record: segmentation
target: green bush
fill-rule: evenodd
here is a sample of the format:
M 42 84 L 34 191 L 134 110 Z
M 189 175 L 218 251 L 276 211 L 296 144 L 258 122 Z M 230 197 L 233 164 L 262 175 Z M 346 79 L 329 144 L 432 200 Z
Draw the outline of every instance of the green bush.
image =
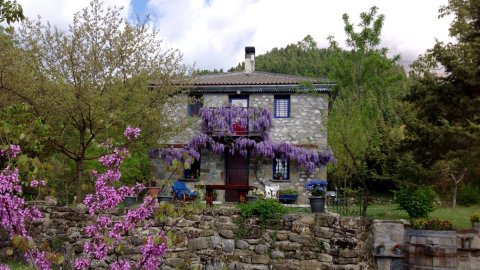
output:
M 299 194 L 298 190 L 292 189 L 280 189 L 279 191 L 279 195 L 297 195 Z
M 274 199 L 259 199 L 252 202 L 247 203 L 239 205 L 240 213 L 241 217 L 246 218 L 254 217 L 258 217 L 261 223 L 263 224 L 268 221 L 280 218 L 283 214 L 287 213 L 287 208 Z
M 423 218 L 417 218 L 419 219 L 415 219 L 412 221 L 412 225 L 414 229 L 425 230 L 452 230 L 453 226 L 451 222 L 449 221 L 436 219 L 436 218 L 429 220 L 427 220 Z
M 480 195 L 479 197 L 480 191 L 480 187 L 472 185 L 464 184 L 466 185 L 461 185 L 458 191 L 457 198 L 458 203 L 462 205 L 468 206 L 478 204 L 480 204 Z
M 400 209 L 402 209 L 406 211 L 411 219 L 420 218 L 424 218 L 428 217 L 428 214 L 434 210 L 434 206 L 435 200 L 437 196 L 435 192 L 432 187 L 424 186 L 418 187 L 403 187 L 399 190 L 394 192 L 395 196 L 395 202 L 399 204 Z

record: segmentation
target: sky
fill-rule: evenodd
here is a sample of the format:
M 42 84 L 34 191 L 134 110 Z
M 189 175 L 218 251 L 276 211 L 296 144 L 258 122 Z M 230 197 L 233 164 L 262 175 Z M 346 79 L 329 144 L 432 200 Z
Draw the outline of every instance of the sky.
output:
M 138 15 L 142 17 L 149 13 L 153 27 L 158 28 L 165 47 L 179 49 L 183 54 L 185 63 L 199 69 L 227 69 L 244 60 L 244 46 L 256 46 L 256 55 L 265 53 L 275 47 L 279 48 L 301 40 L 307 35 L 311 35 L 317 42 L 320 48 L 328 46 L 327 37 L 333 35 L 341 46 L 345 43 L 342 16 L 345 13 L 349 14 L 351 23 L 358 24 L 360 12 L 368 11 L 374 5 L 378 7 L 380 13 L 386 15 L 382 35 L 382 46 L 389 48 L 390 54 L 400 54 L 402 63 L 407 65 L 434 45 L 436 39 L 443 41 L 452 41 L 448 36 L 448 28 L 452 18 L 438 19 L 438 10 L 441 5 L 446 5 L 448 0 L 405 0 L 401 1 L 387 0 L 224 0 L 103 0 L 107 6 L 123 6 L 122 15 L 132 21 Z M 39 14 L 42 19 L 64 29 L 72 22 L 73 14 L 88 5 L 89 0 L 16 0 L 22 6 L 27 17 L 36 18 Z

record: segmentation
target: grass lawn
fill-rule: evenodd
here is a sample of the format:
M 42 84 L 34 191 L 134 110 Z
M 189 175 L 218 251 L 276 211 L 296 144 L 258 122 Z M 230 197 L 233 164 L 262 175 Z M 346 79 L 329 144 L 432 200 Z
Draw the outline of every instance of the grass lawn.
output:
M 430 215 L 431 218 L 437 218 L 442 220 L 446 220 L 450 221 L 455 229 L 462 229 L 471 228 L 470 216 L 476 213 L 480 213 L 480 205 L 475 205 L 466 207 L 464 206 L 459 206 L 455 208 L 438 208 L 432 213 Z M 408 220 L 408 216 L 406 212 L 398 209 L 398 205 L 394 204 L 386 205 L 376 205 L 374 204 L 369 206 L 367 213 L 368 217 L 376 219 L 391 220 L 405 219 Z
M 0 259 L 0 264 L 6 264 L 12 270 L 32 270 L 35 269 L 31 266 L 24 264 L 20 262 L 14 261 L 13 259 L 9 259 L 5 262 L 1 260 Z

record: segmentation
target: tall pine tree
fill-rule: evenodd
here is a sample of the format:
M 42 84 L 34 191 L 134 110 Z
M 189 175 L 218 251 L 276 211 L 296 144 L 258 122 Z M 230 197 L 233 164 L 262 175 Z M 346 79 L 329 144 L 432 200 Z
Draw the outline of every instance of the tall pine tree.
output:
M 407 137 L 404 143 L 405 148 L 411 152 L 414 159 L 428 174 L 427 181 L 431 183 L 440 182 L 450 182 L 453 187 L 453 207 L 456 203 L 456 192 L 459 184 L 462 179 L 479 182 L 480 170 L 479 166 L 480 156 L 480 0 L 450 0 L 448 5 L 440 8 L 440 18 L 452 14 L 454 18 L 449 30 L 450 34 L 457 41 L 448 43 L 438 42 L 412 65 L 411 76 L 414 82 L 406 99 L 414 113 L 414 117 L 407 123 Z

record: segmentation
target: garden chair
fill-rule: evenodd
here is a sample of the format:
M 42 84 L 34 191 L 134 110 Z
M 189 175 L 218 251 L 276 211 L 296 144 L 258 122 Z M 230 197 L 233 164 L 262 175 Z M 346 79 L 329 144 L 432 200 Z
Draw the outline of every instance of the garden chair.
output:
M 279 192 L 280 186 L 278 185 L 274 185 L 270 186 L 265 186 L 265 197 L 268 198 L 274 198 L 278 200 L 279 196 Z
M 198 197 L 198 193 L 195 191 L 191 192 L 187 186 L 186 186 L 185 182 L 176 180 L 178 181 L 173 182 L 172 189 L 174 195 L 174 199 L 182 200 L 183 202 L 193 200 Z

